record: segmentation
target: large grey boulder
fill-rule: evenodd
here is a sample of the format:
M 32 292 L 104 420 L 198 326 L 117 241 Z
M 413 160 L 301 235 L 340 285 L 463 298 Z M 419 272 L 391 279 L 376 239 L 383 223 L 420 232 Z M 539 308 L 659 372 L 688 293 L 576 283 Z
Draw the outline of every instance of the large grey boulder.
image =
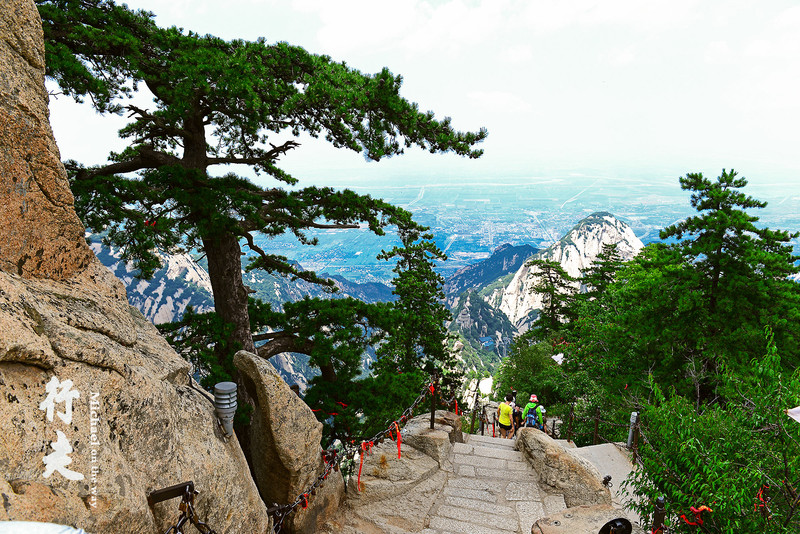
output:
M 600 474 L 590 462 L 570 453 L 548 435 L 534 428 L 521 428 L 517 435 L 517 448 L 522 451 L 538 475 L 540 484 L 545 484 L 558 493 L 562 493 L 568 507 L 599 504 L 611 505 L 611 496 L 609 490 L 602 483 Z
M 251 415 L 248 445 L 256 483 L 265 503 L 291 504 L 312 485 L 324 471 L 324 464 L 321 453 L 322 426 L 306 403 L 290 388 L 268 361 L 254 354 L 242 350 L 234 356 L 234 364 L 240 372 L 249 397 L 257 403 Z M 340 472 L 332 471 L 321 488 L 312 496 L 306 509 L 299 508 L 283 522 L 287 532 L 316 532 L 336 509 L 344 493 L 344 483 Z
M 93 261 L 85 272 L 64 282 L 26 279 L 0 271 L 0 435 L 0 490 L 5 506 L 0 509 L 0 519 L 52 522 L 77 526 L 94 533 L 162 532 L 178 518 L 177 499 L 149 508 L 146 498 L 149 491 L 192 479 L 200 492 L 196 508 L 201 518 L 218 531 L 265 532 L 269 521 L 236 438 L 225 440 L 219 430 L 211 401 L 188 376 L 189 365 L 172 350 L 152 325 L 123 299 L 107 296 L 122 287 L 104 267 Z M 60 456 L 72 461 L 49 474 L 47 461 Z M 52 399 L 53 409 L 48 412 L 47 405 L 52 393 L 61 397 Z
M 58 523 L 82 528 L 91 533 L 162 533 L 178 519 L 177 499 L 149 507 L 146 496 L 152 490 L 193 479 L 199 493 L 195 505 L 198 516 L 219 532 L 266 533 L 269 520 L 236 438 L 224 439 L 218 428 L 212 404 L 189 378 L 189 365 L 169 347 L 152 324 L 126 302 L 124 287 L 94 256 L 83 239 L 84 229 L 73 210 L 73 200 L 48 121 L 47 96 L 44 86 L 44 50 L 40 20 L 33 0 L 6 0 L 0 10 L 0 203 L 0 358 L 0 520 Z
M 463 443 L 463 434 L 461 428 L 461 418 L 453 413 L 442 410 L 436 410 L 434 418 L 434 428 L 430 429 L 430 413 L 415 417 L 408 421 L 403 431 L 403 436 L 404 443 L 426 454 L 438 463 L 439 467 L 452 472 L 452 466 L 449 459 L 453 443 Z

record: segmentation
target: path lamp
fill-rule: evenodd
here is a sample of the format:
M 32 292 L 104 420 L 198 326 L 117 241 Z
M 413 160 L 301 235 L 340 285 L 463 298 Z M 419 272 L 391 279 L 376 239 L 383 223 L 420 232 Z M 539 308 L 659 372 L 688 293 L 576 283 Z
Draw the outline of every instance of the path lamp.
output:
M 215 385 L 214 390 L 214 402 L 216 413 L 219 418 L 226 437 L 233 436 L 233 420 L 237 407 L 237 385 L 233 382 L 220 382 Z

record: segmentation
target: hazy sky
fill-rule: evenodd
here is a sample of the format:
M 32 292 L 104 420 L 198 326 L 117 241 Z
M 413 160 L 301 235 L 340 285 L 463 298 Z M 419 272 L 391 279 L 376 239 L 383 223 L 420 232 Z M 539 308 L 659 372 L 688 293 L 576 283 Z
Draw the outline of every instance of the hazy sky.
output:
M 543 177 L 556 172 L 672 180 L 687 172 L 702 171 L 715 177 L 723 167 L 734 167 L 756 184 L 800 183 L 800 6 L 791 1 L 641 0 L 392 0 L 134 0 L 127 4 L 154 12 L 160 26 L 173 25 L 226 38 L 266 38 L 268 42 L 286 41 L 332 57 L 368 73 L 386 67 L 405 78 L 401 94 L 440 117 L 451 116 L 455 127 L 473 131 L 484 125 L 489 131 L 482 160 L 470 161 L 452 155 L 436 156 L 415 149 L 405 155 L 378 163 L 366 163 L 360 154 L 336 149 L 308 140 L 281 163 L 305 183 L 354 183 L 412 175 L 439 179 L 488 178 L 507 175 Z M 104 119 L 61 98 L 51 102 L 52 120 L 63 157 L 91 163 L 103 163 L 120 122 Z

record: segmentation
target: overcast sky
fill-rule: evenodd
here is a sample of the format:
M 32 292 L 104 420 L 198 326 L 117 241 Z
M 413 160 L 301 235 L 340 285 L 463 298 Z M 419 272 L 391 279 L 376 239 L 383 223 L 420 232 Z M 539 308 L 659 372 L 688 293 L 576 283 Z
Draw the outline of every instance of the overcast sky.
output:
M 401 94 L 441 117 L 450 116 L 458 130 L 476 130 L 484 125 L 489 131 L 481 161 L 465 160 L 454 155 L 434 156 L 416 149 L 403 156 L 377 163 L 366 163 L 361 155 L 308 141 L 283 160 L 283 166 L 306 183 L 344 183 L 393 179 L 408 175 L 446 179 L 534 176 L 571 172 L 630 178 L 673 179 L 688 172 L 701 171 L 716 177 L 722 168 L 734 167 L 756 184 L 800 183 L 800 6 L 791 1 L 685 0 L 392 0 L 131 0 L 129 6 L 154 11 L 159 26 L 173 25 L 226 38 L 254 39 L 263 35 L 269 42 L 286 41 L 332 57 L 367 73 L 386 67 L 405 78 Z M 104 162 L 119 123 L 99 117 L 62 97 L 51 103 L 52 120 L 63 158 L 74 158 L 91 164 Z

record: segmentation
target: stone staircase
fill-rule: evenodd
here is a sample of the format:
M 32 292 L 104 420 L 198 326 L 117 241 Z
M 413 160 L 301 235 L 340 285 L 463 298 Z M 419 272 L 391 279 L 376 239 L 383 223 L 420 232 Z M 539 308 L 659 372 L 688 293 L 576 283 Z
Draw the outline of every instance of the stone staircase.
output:
M 516 450 L 514 440 L 475 435 L 464 435 L 466 443 L 455 443 L 450 458 L 453 468 L 441 492 L 430 510 L 428 527 L 421 532 L 428 534 L 529 534 L 532 526 L 539 519 L 566 509 L 563 495 L 546 494 L 539 486 L 536 474 L 521 452 Z

